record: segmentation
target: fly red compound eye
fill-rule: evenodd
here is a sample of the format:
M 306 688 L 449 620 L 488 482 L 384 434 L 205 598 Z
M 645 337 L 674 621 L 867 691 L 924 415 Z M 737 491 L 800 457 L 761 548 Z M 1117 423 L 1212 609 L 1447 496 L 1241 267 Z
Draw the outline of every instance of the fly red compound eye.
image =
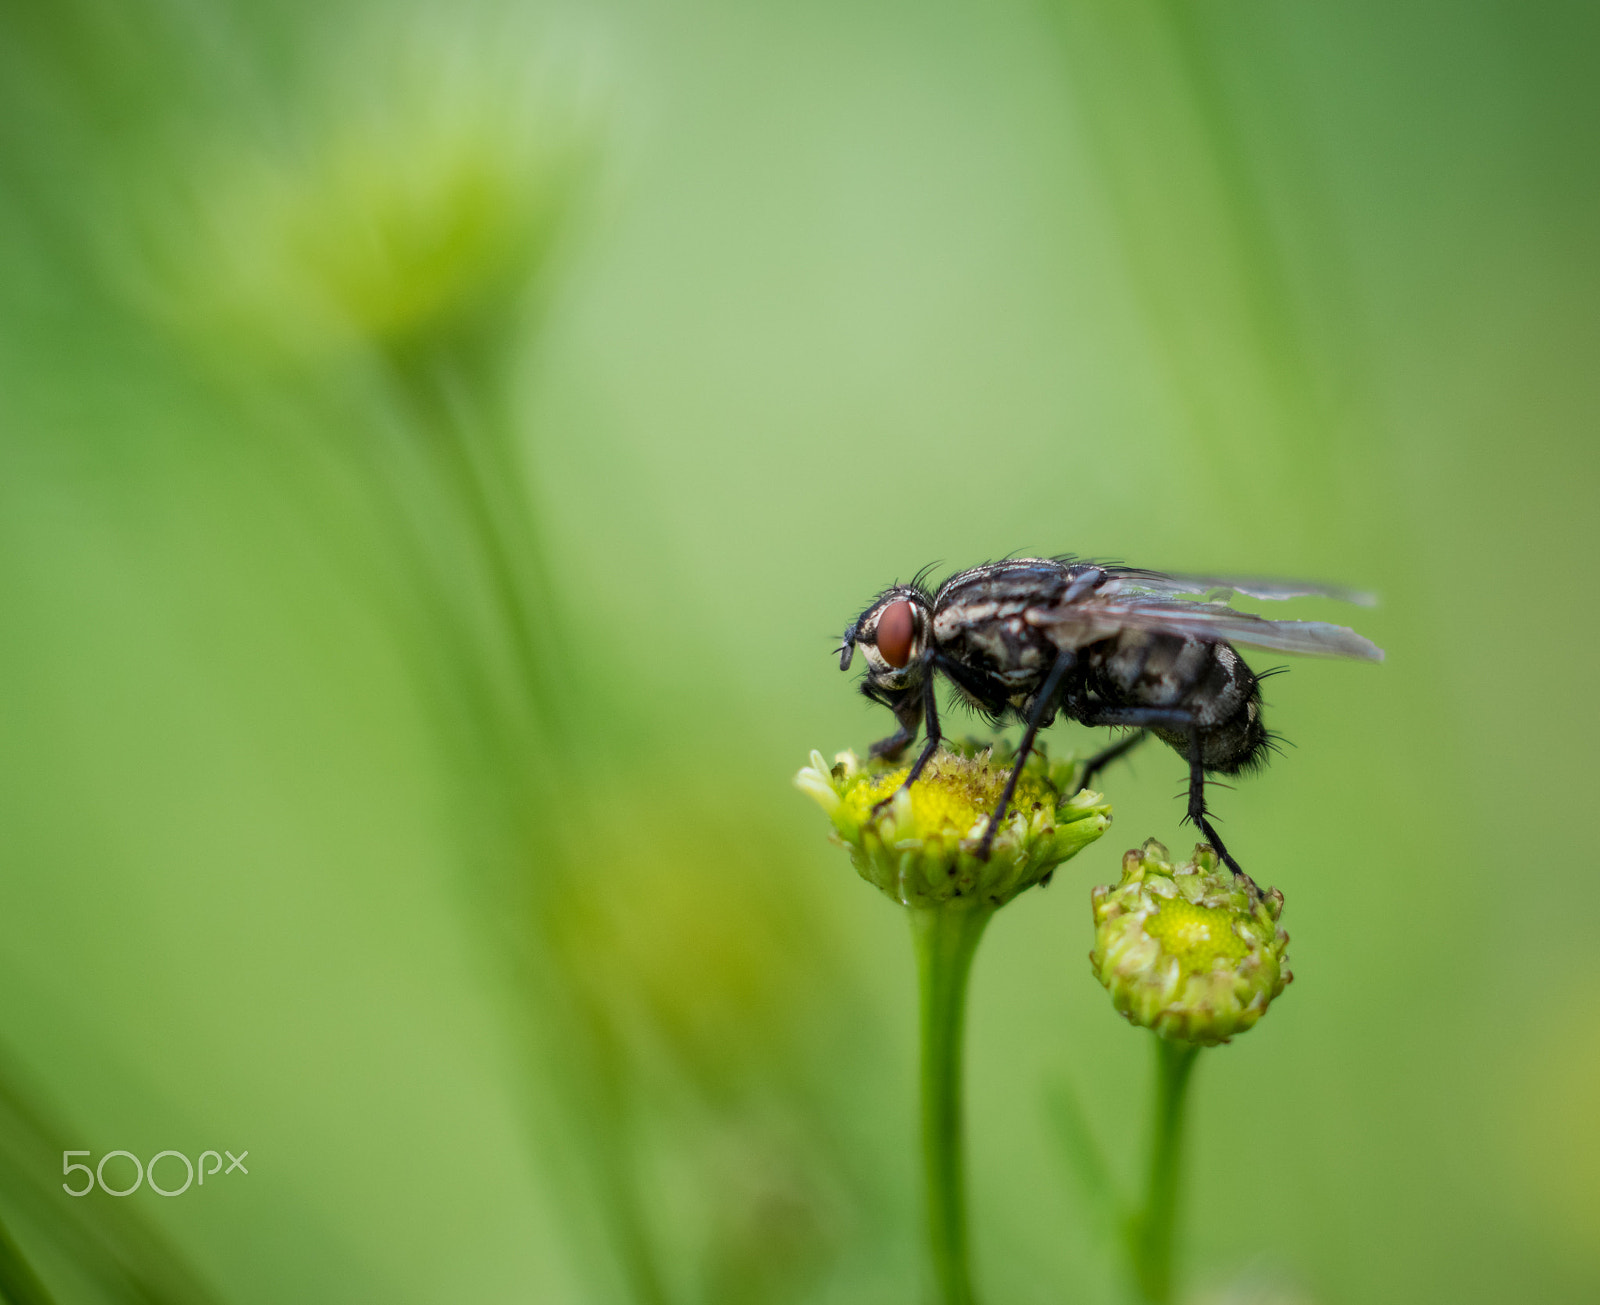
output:
M 876 632 L 876 645 L 880 654 L 891 667 L 898 669 L 905 667 L 910 659 L 914 633 L 914 622 L 911 603 L 904 599 L 888 605 L 879 617 Z

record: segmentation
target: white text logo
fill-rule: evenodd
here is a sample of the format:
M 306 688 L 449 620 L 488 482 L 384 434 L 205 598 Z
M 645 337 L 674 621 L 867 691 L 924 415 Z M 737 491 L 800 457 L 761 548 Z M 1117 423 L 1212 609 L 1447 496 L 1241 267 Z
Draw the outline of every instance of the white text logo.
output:
M 203 1186 L 208 1176 L 249 1173 L 243 1162 L 249 1153 L 246 1149 L 236 1156 L 230 1151 L 205 1150 L 194 1163 L 183 1153 L 175 1150 L 166 1150 L 156 1154 L 146 1164 L 128 1150 L 113 1150 L 105 1153 L 92 1169 L 88 1163 L 74 1162 L 73 1157 L 91 1157 L 93 1152 L 86 1150 L 63 1151 L 63 1173 L 70 1179 L 78 1171 L 85 1175 L 77 1188 L 69 1180 L 61 1185 L 70 1196 L 79 1197 L 87 1195 L 97 1187 L 114 1198 L 132 1195 L 143 1184 L 161 1196 L 171 1197 L 183 1194 L 193 1185 Z M 127 1177 L 126 1165 L 115 1165 L 109 1183 L 106 1175 L 107 1163 L 120 1158 L 132 1164 L 132 1180 L 123 1185 Z M 163 1186 L 157 1176 L 157 1165 L 166 1160 L 161 1172 L 166 1183 L 175 1184 L 178 1164 L 183 1167 L 182 1185 Z M 208 1169 L 206 1162 L 209 1158 L 214 1162 Z M 223 1167 L 224 1156 L 228 1163 Z

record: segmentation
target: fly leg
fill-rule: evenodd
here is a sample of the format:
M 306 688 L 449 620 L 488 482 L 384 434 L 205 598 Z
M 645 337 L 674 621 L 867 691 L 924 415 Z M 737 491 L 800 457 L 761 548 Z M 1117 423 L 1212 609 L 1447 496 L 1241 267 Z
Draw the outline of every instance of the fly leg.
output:
M 895 733 L 870 745 L 869 757 L 895 760 L 915 738 L 915 731 L 900 726 Z
M 881 815 L 899 793 L 908 789 L 920 776 L 923 770 L 938 748 L 942 740 L 942 733 L 937 710 L 934 682 L 930 675 L 924 691 L 923 715 L 926 723 L 927 736 L 924 747 L 911 767 L 905 780 L 893 794 L 877 803 L 872 810 L 873 817 Z M 885 745 L 900 740 L 897 747 L 901 749 L 915 736 L 903 726 L 892 739 L 884 740 Z M 880 745 L 874 745 L 872 755 L 894 755 L 877 751 Z
M 995 809 L 992 813 L 976 854 L 980 862 L 988 859 L 1000 822 L 1012 801 L 1021 771 L 1033 748 L 1037 734 L 1047 716 L 1051 714 L 1053 700 L 1065 676 L 1077 660 L 1075 652 L 1068 649 L 1059 652 L 1055 662 L 1031 705 L 1025 730 L 1012 768 Z
M 1147 729 L 1140 729 L 1126 738 L 1094 755 L 1087 763 L 1079 786 L 1080 790 L 1087 789 L 1095 775 L 1102 769 L 1139 745 L 1150 735 Z M 1053 868 L 1039 880 L 1041 887 L 1048 886 L 1054 874 Z
M 1202 754 L 1201 728 L 1190 711 L 1180 708 L 1158 708 L 1098 706 L 1080 716 L 1082 723 L 1093 726 L 1130 726 L 1145 729 L 1158 727 L 1187 735 L 1189 769 L 1188 806 L 1185 818 L 1199 828 L 1220 858 L 1233 873 L 1243 878 L 1250 891 L 1259 897 L 1259 889 L 1226 848 L 1209 819 L 1205 798 L 1205 781 Z
M 1228 851 L 1207 817 L 1204 770 L 1201 760 L 1202 751 L 1199 727 L 1191 726 L 1189 733 L 1189 757 L 1190 771 L 1187 819 L 1201 829 L 1219 856 L 1234 874 L 1243 878 L 1252 894 L 1259 897 L 1260 890 Z
M 1081 788 L 1088 788 L 1092 780 L 1101 770 L 1133 749 L 1149 737 L 1148 729 L 1140 729 L 1126 738 L 1107 748 L 1090 758 L 1086 765 L 1080 785 Z
M 942 741 L 942 733 L 937 710 L 934 680 L 930 675 L 925 688 L 924 714 L 926 725 L 926 743 L 901 787 L 906 790 L 916 781 Z

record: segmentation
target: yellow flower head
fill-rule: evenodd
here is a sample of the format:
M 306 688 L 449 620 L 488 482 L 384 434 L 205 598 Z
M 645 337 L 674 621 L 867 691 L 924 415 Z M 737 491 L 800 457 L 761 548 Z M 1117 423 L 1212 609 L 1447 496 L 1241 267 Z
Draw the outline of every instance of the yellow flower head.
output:
M 1111 809 L 1099 793 L 1077 789 L 1071 782 L 1076 768 L 1072 762 L 1052 762 L 1040 749 L 1030 756 L 986 862 L 975 855 L 1011 768 L 1011 757 L 992 748 L 967 745 L 941 748 L 909 790 L 900 791 L 909 768 L 878 762 L 864 764 L 852 752 L 839 753 L 831 768 L 817 751 L 795 778 L 796 785 L 818 802 L 833 821 L 835 840 L 847 848 L 860 874 L 902 905 L 921 907 L 959 901 L 998 906 L 1037 882 L 1102 834 L 1111 821 Z

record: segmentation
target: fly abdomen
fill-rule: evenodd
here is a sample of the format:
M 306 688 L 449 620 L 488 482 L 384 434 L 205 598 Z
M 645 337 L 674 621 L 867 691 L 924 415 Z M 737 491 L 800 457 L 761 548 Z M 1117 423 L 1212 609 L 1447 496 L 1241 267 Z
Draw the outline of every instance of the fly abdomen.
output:
M 1189 715 L 1200 733 L 1201 763 L 1207 771 L 1234 774 L 1260 763 L 1268 746 L 1257 678 L 1231 645 L 1144 631 L 1127 630 L 1088 649 L 1088 688 L 1110 705 L 1169 709 Z M 1152 732 L 1187 758 L 1191 741 L 1187 730 L 1152 725 Z

